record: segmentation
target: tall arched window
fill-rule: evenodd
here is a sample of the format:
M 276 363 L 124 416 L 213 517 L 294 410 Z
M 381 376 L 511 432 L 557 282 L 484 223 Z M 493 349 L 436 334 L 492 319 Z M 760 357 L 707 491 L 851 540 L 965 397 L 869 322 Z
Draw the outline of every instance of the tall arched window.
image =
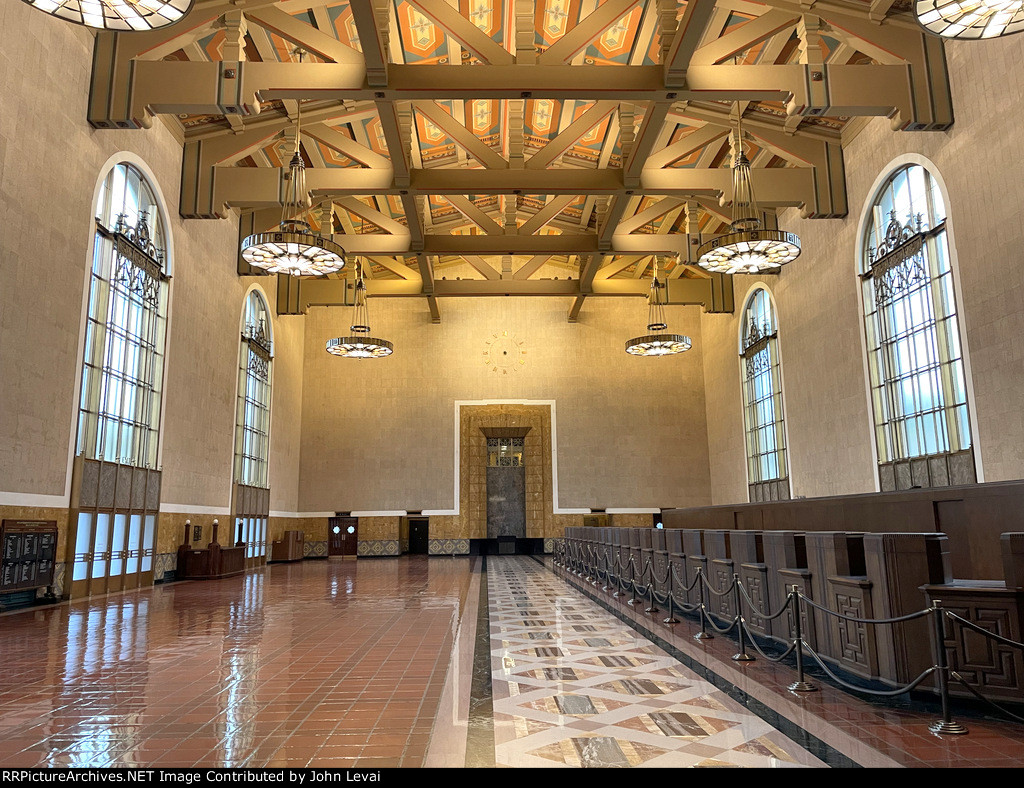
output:
M 260 291 L 253 289 L 246 297 L 241 335 L 234 463 L 234 511 L 239 541 L 246 544 L 247 565 L 251 566 L 265 562 L 269 505 L 269 449 L 272 349 L 271 323 L 268 307 Z
M 912 163 L 895 171 L 878 190 L 866 222 L 861 269 L 871 395 L 881 490 L 894 490 L 976 482 L 963 351 L 958 323 L 948 236 L 946 207 L 937 181 L 925 167 Z
M 101 181 L 95 206 L 95 227 L 89 287 L 76 450 L 75 487 L 78 491 L 73 545 L 72 595 L 116 590 L 151 583 L 160 483 L 158 460 L 169 280 L 166 230 L 154 187 L 138 167 L 124 161 L 113 166 Z
M 774 308 L 768 290 L 758 287 L 752 292 L 747 301 L 741 327 L 741 373 L 743 377 L 743 403 L 748 471 L 748 493 L 750 502 L 790 499 L 782 393 L 781 369 L 778 346 L 778 327 Z

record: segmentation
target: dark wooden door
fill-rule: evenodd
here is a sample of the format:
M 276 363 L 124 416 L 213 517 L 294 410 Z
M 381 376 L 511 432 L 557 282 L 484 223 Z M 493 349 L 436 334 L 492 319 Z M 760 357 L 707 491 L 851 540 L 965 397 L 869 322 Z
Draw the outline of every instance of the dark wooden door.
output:
M 328 532 L 328 557 L 348 557 L 353 558 L 357 557 L 358 528 L 358 518 L 350 517 L 333 517 L 329 519 Z
M 412 554 L 418 554 L 427 555 L 429 552 L 429 542 L 428 521 L 425 517 L 421 519 L 410 519 L 409 524 L 410 529 L 409 544 L 409 552 Z

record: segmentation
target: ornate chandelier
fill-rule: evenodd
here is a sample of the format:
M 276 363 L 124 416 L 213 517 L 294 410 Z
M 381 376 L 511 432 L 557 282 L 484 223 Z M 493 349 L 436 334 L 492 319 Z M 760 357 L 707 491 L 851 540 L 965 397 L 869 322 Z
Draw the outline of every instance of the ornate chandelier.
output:
M 362 274 L 362 266 L 357 263 L 357 279 L 355 287 L 355 298 L 353 310 L 353 322 L 350 328 L 352 336 L 329 339 L 326 343 L 327 352 L 340 357 L 362 359 L 387 357 L 393 353 L 393 344 L 389 341 L 371 336 L 366 299 L 366 289 Z
M 760 215 L 751 180 L 750 163 L 744 154 L 741 122 L 738 111 L 737 125 L 733 139 L 734 162 L 732 176 L 733 186 L 732 231 L 708 241 L 698 249 L 698 266 L 716 273 L 747 273 L 752 274 L 776 272 L 781 266 L 797 258 L 800 253 L 800 239 L 796 234 L 775 230 L 761 229 Z
M 305 184 L 305 166 L 300 153 L 301 135 L 301 102 L 300 100 L 296 128 L 295 149 L 290 162 L 281 222 L 278 230 L 252 234 L 244 239 L 241 246 L 241 256 L 249 265 L 274 273 L 282 273 L 298 276 L 306 275 L 321 276 L 339 271 L 345 266 L 345 250 L 332 240 L 310 232 L 310 224 L 293 217 L 308 209 L 308 195 Z M 328 211 L 328 226 L 332 222 Z M 298 56 L 301 64 L 302 51 Z
M 966 39 L 985 39 L 1011 35 L 1024 31 L 1024 0 L 916 0 L 915 11 L 919 23 L 928 31 L 945 38 Z
M 625 345 L 626 352 L 632 355 L 648 357 L 678 354 L 690 349 L 692 343 L 689 337 L 677 334 L 655 332 L 666 332 L 668 328 L 665 320 L 664 307 L 661 301 L 660 292 L 664 285 L 658 280 L 658 261 L 655 257 L 654 270 L 648 302 L 649 319 L 647 329 L 651 333 L 628 340 Z
M 46 13 L 65 20 L 92 28 L 116 31 L 146 31 L 166 27 L 179 21 L 191 8 L 193 0 L 23 0 L 28 4 Z

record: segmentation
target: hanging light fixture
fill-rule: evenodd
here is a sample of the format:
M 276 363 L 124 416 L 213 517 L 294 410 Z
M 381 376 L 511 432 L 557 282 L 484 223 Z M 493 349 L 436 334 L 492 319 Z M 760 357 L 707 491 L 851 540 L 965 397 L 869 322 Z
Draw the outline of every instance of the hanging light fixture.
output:
M 661 300 L 660 291 L 664 286 L 658 279 L 658 260 L 656 256 L 650 294 L 648 298 L 648 321 L 647 330 L 651 333 L 628 340 L 625 345 L 626 352 L 632 355 L 649 357 L 658 356 L 673 355 L 689 350 L 692 344 L 690 338 L 682 335 L 656 332 L 666 332 L 668 328 L 665 318 L 664 306 Z
M 927 31 L 945 38 L 966 39 L 984 39 L 1007 36 L 1024 31 L 1024 0 L 916 0 L 915 11 L 918 21 Z
M 751 180 L 750 163 L 743 150 L 743 136 L 740 111 L 737 106 L 737 124 L 733 140 L 734 163 L 732 168 L 733 198 L 731 231 L 707 242 L 698 248 L 698 265 L 707 270 L 718 273 L 773 273 L 800 255 L 800 240 L 797 234 L 761 228 L 760 215 Z
M 178 22 L 191 8 L 193 0 L 23 0 L 28 4 L 50 15 L 91 28 L 115 31 L 146 31 L 162 28 Z
M 350 327 L 351 336 L 329 339 L 326 344 L 327 352 L 340 357 L 362 359 L 387 357 L 393 353 L 393 344 L 386 340 L 370 336 L 370 328 L 366 298 L 366 289 L 362 274 L 362 267 L 357 261 L 356 268 L 355 300 L 353 310 L 353 321 Z
M 274 273 L 321 276 L 339 271 L 345 266 L 345 250 L 332 240 L 310 232 L 309 223 L 293 218 L 308 208 L 308 196 L 305 184 L 305 166 L 300 153 L 301 135 L 301 100 L 299 100 L 296 127 L 295 149 L 289 164 L 290 174 L 288 178 L 280 226 L 276 231 L 252 234 L 244 239 L 241 246 L 241 256 L 249 265 Z M 325 223 L 330 227 L 334 223 L 328 211 Z M 303 53 L 300 49 L 297 53 L 301 64 Z

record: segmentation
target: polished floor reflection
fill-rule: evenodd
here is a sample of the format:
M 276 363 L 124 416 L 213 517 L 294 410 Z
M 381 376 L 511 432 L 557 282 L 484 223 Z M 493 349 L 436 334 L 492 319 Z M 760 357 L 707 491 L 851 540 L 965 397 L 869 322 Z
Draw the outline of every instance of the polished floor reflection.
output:
M 0 615 L 0 767 L 224 766 L 229 767 L 604 767 L 894 765 L 1024 766 L 1024 726 L 987 718 L 969 720 L 970 736 L 944 737 L 927 733 L 934 714 L 870 704 L 825 686 L 807 695 L 790 694 L 791 668 L 764 661 L 734 663 L 729 639 L 694 642 L 692 621 L 665 627 L 661 619 L 530 557 L 499 556 L 483 559 L 409 556 L 341 562 L 323 560 L 273 565 L 236 579 L 182 583 Z
M 496 765 L 515 767 L 572 766 L 583 767 L 735 767 L 822 766 L 819 760 L 590 600 L 581 597 L 544 567 L 526 557 L 489 559 L 488 572 Z
M 276 564 L 243 577 L 218 581 L 180 583 L 39 610 L 13 613 L 0 617 L 0 648 L 4 661 L 0 706 L 0 766 L 103 767 L 147 765 L 164 766 L 421 766 L 425 757 L 471 577 L 470 561 L 399 560 Z

